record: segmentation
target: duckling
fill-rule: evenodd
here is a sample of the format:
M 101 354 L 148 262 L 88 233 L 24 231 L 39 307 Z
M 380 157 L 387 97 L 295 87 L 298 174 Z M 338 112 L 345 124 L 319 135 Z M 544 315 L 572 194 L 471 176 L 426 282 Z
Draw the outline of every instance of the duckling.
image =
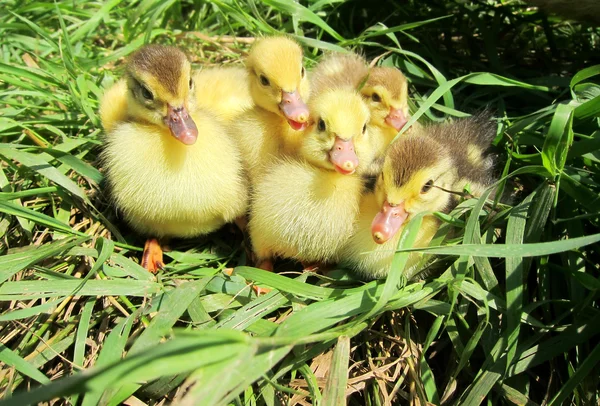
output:
M 472 194 L 479 195 L 494 183 L 494 157 L 487 152 L 496 134 L 496 127 L 486 112 L 473 117 L 443 124 L 419 128 L 394 142 L 388 149 L 382 171 L 377 180 L 374 192 L 365 194 L 361 200 L 359 217 L 354 234 L 341 251 L 341 265 L 351 269 L 368 279 L 385 277 L 388 273 L 403 226 L 418 213 L 426 212 L 414 246 L 419 247 L 427 246 L 439 228 L 439 220 L 430 213 L 437 211 L 447 213 L 458 204 L 457 195 L 450 192 L 461 192 L 467 184 Z M 411 255 L 405 272 L 410 275 L 421 256 L 416 253 Z
M 360 195 L 363 186 L 361 178 L 356 171 L 367 147 L 367 135 L 368 109 L 356 91 L 349 89 L 329 89 L 313 97 L 309 102 L 311 114 L 315 121 L 307 128 L 299 153 L 300 159 L 281 159 L 271 164 L 254 188 L 249 224 L 249 231 L 259 268 L 271 270 L 273 257 L 292 258 L 300 261 L 304 264 L 325 263 L 337 260 L 337 252 L 351 234 L 358 210 Z
M 163 266 L 162 250 L 158 239 L 173 237 L 192 237 L 208 233 L 244 214 L 247 207 L 247 183 L 244 176 L 239 152 L 223 125 L 209 112 L 196 108 L 192 95 L 193 85 L 190 62 L 184 53 L 177 48 L 148 44 L 135 52 L 127 62 L 125 78 L 109 91 L 102 101 L 103 118 L 117 117 L 119 112 L 110 111 L 124 108 L 122 120 L 115 122 L 108 120 L 104 147 L 101 156 L 114 203 L 134 230 L 149 237 L 145 246 L 142 263 L 148 270 L 155 272 Z
M 194 92 L 197 106 L 211 111 L 216 115 L 224 122 L 230 122 L 243 112 L 250 109 L 255 105 L 249 87 L 249 76 L 247 70 L 242 67 L 219 67 L 217 68 L 200 69 L 194 72 L 193 77 L 195 88 Z
M 249 90 L 255 106 L 250 110 L 246 110 L 235 118 L 232 123 L 232 131 L 235 135 L 240 147 L 246 168 L 252 183 L 268 162 L 277 157 L 295 154 L 299 149 L 304 131 L 308 125 L 309 111 L 304 101 L 309 96 L 309 86 L 302 60 L 303 56 L 301 47 L 293 40 L 283 35 L 259 39 L 253 44 L 246 61 L 246 67 L 249 79 Z
M 406 78 L 399 69 L 388 67 L 374 67 L 370 69 L 365 59 L 356 54 L 329 54 L 316 67 L 311 76 L 311 80 L 315 87 L 320 88 L 325 87 L 350 86 L 360 91 L 369 107 L 371 118 L 369 129 L 371 144 L 371 151 L 375 154 L 371 164 L 362 168 L 363 173 L 372 175 L 379 173 L 387 147 L 407 122 L 409 117 L 408 106 L 408 87 Z

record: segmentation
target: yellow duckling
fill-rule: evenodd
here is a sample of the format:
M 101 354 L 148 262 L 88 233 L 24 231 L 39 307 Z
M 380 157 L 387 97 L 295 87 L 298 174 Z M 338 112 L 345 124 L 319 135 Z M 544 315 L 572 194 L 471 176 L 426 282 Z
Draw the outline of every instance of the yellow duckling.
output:
M 405 137 L 401 137 L 388 148 L 382 172 L 378 177 L 374 192 L 365 194 L 361 201 L 359 218 L 355 232 L 341 252 L 342 264 L 369 279 L 385 277 L 388 273 L 403 225 L 418 213 L 449 212 L 458 202 L 457 195 L 450 192 L 461 192 L 466 185 L 474 195 L 479 195 L 494 182 L 493 169 L 495 160 L 486 152 L 496 134 L 496 128 L 486 113 L 475 117 L 444 124 L 417 128 Z M 428 213 L 424 218 L 415 243 L 416 247 L 427 246 L 439 227 L 439 220 Z M 410 275 L 420 258 L 420 254 L 412 254 L 405 272 Z
M 245 164 L 252 182 L 272 158 L 293 154 L 299 149 L 304 131 L 308 125 L 309 111 L 304 101 L 309 96 L 309 86 L 302 60 L 303 56 L 302 49 L 296 42 L 285 36 L 275 36 L 259 39 L 253 44 L 246 62 L 250 93 L 255 106 L 237 116 L 232 123 L 232 128 L 240 147 Z
M 247 207 L 247 188 L 239 153 L 225 129 L 213 115 L 196 108 L 191 94 L 193 87 L 190 64 L 185 54 L 176 48 L 149 44 L 135 52 L 128 61 L 124 79 L 107 92 L 102 101 L 102 116 L 107 130 L 102 158 L 114 203 L 126 220 L 136 231 L 149 237 L 145 246 L 142 264 L 153 273 L 163 266 L 162 251 L 157 238 L 176 237 L 191 237 L 208 233 L 244 214 Z M 119 113 L 125 118 L 114 122 Z
M 316 88 L 346 85 L 358 89 L 363 96 L 370 110 L 371 120 L 369 124 L 369 131 L 371 143 L 371 150 L 375 155 L 372 164 L 361 169 L 362 173 L 375 174 L 380 171 L 386 149 L 391 142 L 407 122 L 409 117 L 408 104 L 408 85 L 405 77 L 399 69 L 387 67 L 374 67 L 370 69 L 364 58 L 355 54 L 330 54 L 319 63 L 313 72 L 311 80 Z
M 250 214 L 249 231 L 259 267 L 271 270 L 273 257 L 293 258 L 307 264 L 336 261 L 339 249 L 351 234 L 358 210 L 360 196 L 363 186 L 361 178 L 355 172 L 368 145 L 366 132 L 369 116 L 368 109 L 357 92 L 349 89 L 329 89 L 311 99 L 309 103 L 315 122 L 306 130 L 300 152 L 301 160 L 283 159 L 275 162 L 267 168 L 264 175 L 255 186 Z
M 254 105 L 249 86 L 249 76 L 247 70 L 242 67 L 221 67 L 215 68 L 200 69 L 194 72 L 193 77 L 195 88 L 194 92 L 197 106 L 211 111 L 223 121 L 229 122 L 247 110 L 251 109 Z

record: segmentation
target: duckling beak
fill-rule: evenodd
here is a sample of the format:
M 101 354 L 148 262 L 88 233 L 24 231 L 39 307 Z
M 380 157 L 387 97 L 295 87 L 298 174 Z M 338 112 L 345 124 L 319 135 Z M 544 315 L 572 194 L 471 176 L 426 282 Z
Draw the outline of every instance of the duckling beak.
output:
M 345 175 L 354 173 L 359 163 L 358 158 L 354 150 L 354 145 L 352 139 L 346 141 L 336 136 L 336 138 L 333 146 L 329 153 L 330 161 L 334 166 L 335 170 L 340 173 Z
M 400 131 L 407 122 L 407 118 L 402 109 L 396 108 L 391 107 L 388 115 L 385 119 L 385 122 L 392 127 L 397 131 Z
M 282 99 L 279 105 L 281 111 L 287 120 L 289 125 L 296 131 L 302 130 L 306 128 L 308 124 L 309 112 L 308 108 L 302 99 L 298 91 L 288 92 L 282 90 Z
M 174 108 L 169 104 L 167 104 L 168 110 L 167 115 L 164 119 L 165 124 L 169 127 L 172 135 L 181 142 L 186 145 L 191 145 L 195 143 L 198 135 L 198 131 L 195 123 L 184 106 L 178 108 Z
M 377 244 L 383 244 L 396 235 L 396 234 L 408 216 L 408 214 L 405 210 L 403 202 L 397 205 L 392 206 L 386 200 L 383 205 L 382 209 L 375 217 L 371 225 L 372 237 Z

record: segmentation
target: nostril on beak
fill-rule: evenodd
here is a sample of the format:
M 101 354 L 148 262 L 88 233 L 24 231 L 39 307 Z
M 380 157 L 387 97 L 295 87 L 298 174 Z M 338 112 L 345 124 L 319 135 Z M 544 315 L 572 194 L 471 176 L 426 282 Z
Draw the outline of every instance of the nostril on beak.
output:
M 351 161 L 345 161 L 343 165 L 343 168 L 348 171 L 350 171 L 354 169 L 354 163 Z

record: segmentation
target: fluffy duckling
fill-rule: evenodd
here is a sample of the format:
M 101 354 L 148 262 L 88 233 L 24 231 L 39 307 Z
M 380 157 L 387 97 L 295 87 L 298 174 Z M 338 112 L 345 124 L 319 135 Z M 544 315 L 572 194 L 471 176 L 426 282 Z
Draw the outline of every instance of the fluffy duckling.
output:
M 363 167 L 361 171 L 368 174 L 377 174 L 380 170 L 387 147 L 406 123 L 409 117 L 408 104 L 408 89 L 407 80 L 399 69 L 387 67 L 374 67 L 370 69 L 365 59 L 355 54 L 329 54 L 319 63 L 313 72 L 311 80 L 316 88 L 335 87 L 342 85 L 350 86 L 360 91 L 369 107 L 371 118 L 369 129 L 371 148 L 375 158 L 371 165 Z
M 309 96 L 309 86 L 302 60 L 303 56 L 301 47 L 292 39 L 282 36 L 261 38 L 253 44 L 246 62 L 249 84 L 249 90 L 255 107 L 240 114 L 232 121 L 232 129 L 238 141 L 249 176 L 252 182 L 272 158 L 287 155 L 292 155 L 299 149 L 304 131 L 308 125 L 309 111 L 304 101 Z
M 351 234 L 358 210 L 360 194 L 363 187 L 361 178 L 355 172 L 368 145 L 367 136 L 368 109 L 357 92 L 349 89 L 329 89 L 311 99 L 309 104 L 314 121 L 306 131 L 300 152 L 301 160 L 282 159 L 269 166 L 260 180 L 255 186 L 250 214 L 249 231 L 259 267 L 272 270 L 272 258 L 277 257 L 297 259 L 305 264 L 324 263 L 337 260 L 337 252 Z
M 496 134 L 496 127 L 486 113 L 470 118 L 444 124 L 421 127 L 394 142 L 387 151 L 382 172 L 378 177 L 374 192 L 365 194 L 361 201 L 359 218 L 355 232 L 341 252 L 342 264 L 369 279 L 385 277 L 388 273 L 403 225 L 418 213 L 448 212 L 458 204 L 457 195 L 450 192 L 461 192 L 467 184 L 472 194 L 479 195 L 494 182 L 494 159 L 487 152 Z M 432 215 L 425 215 L 415 243 L 415 247 L 427 246 L 439 228 L 439 221 Z M 410 275 L 421 254 L 411 254 L 406 272 Z
M 163 266 L 161 247 L 157 239 L 171 237 L 192 237 L 210 232 L 244 214 L 247 207 L 247 187 L 242 168 L 240 155 L 225 129 L 213 115 L 195 108 L 192 95 L 193 83 L 190 64 L 185 54 L 176 48 L 149 44 L 135 52 L 128 61 L 124 79 L 107 92 L 102 101 L 103 120 L 108 117 L 107 130 L 102 158 L 114 203 L 134 230 L 149 237 L 145 246 L 142 264 L 153 273 Z M 124 119 L 115 122 L 110 119 L 118 116 L 120 111 Z
M 224 122 L 230 122 L 243 112 L 252 108 L 254 104 L 249 87 L 249 76 L 247 70 L 242 67 L 221 67 L 217 68 L 200 69 L 194 72 L 193 77 L 195 88 L 194 93 L 197 106 L 213 112 L 216 115 Z

